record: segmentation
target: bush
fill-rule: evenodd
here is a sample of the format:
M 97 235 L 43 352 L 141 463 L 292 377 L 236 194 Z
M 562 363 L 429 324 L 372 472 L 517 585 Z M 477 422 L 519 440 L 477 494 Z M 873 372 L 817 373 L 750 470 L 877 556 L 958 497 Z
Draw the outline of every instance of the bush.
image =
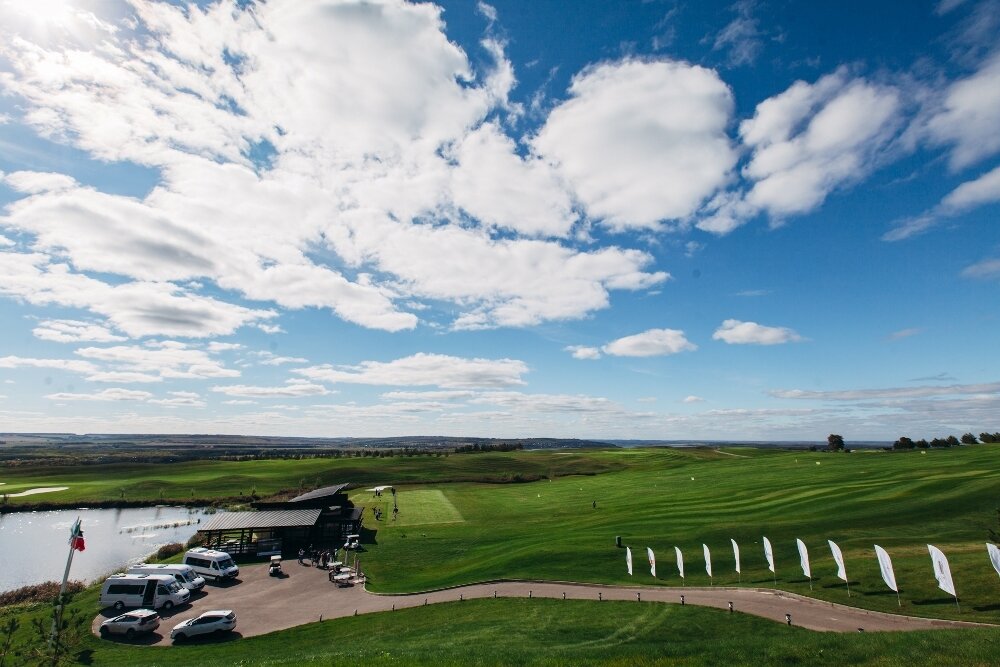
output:
M 0 593 L 0 607 L 17 604 L 34 603 L 45 603 L 54 601 L 59 594 L 60 582 L 49 581 L 40 584 L 30 585 L 14 590 Z M 86 587 L 82 581 L 69 581 L 67 585 L 67 592 L 71 594 L 81 591 Z
M 203 544 L 203 536 L 199 533 L 195 533 L 192 537 L 187 540 L 186 547 L 191 548 L 199 546 Z
M 170 543 L 159 548 L 156 553 L 156 560 L 165 560 L 180 553 L 185 550 L 185 546 L 180 543 Z

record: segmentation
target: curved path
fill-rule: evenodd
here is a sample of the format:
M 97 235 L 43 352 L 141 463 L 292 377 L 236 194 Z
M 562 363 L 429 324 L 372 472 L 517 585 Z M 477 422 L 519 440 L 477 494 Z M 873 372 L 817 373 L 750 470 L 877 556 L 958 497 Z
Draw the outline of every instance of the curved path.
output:
M 327 580 L 327 572 L 298 564 L 294 560 L 285 563 L 286 577 L 270 578 L 264 565 L 242 567 L 239 584 L 208 585 L 190 604 L 171 613 L 161 610 L 162 621 L 159 631 L 136 643 L 169 645 L 169 630 L 179 622 L 211 609 L 233 609 L 238 616 L 237 631 L 240 636 L 255 636 L 315 621 L 465 599 L 497 597 L 540 597 L 562 599 L 621 600 L 680 604 L 682 594 L 687 604 L 727 609 L 730 600 L 737 612 L 747 613 L 785 623 L 785 615 L 790 613 L 793 625 L 817 631 L 856 632 L 861 628 L 867 631 L 896 631 L 980 627 L 996 627 L 975 623 L 901 616 L 844 606 L 771 589 L 708 587 L 628 587 L 552 582 L 509 581 L 469 585 L 417 594 L 383 595 L 369 593 L 361 586 L 338 588 Z M 96 633 L 101 621 L 116 614 L 111 609 L 96 617 L 91 628 Z

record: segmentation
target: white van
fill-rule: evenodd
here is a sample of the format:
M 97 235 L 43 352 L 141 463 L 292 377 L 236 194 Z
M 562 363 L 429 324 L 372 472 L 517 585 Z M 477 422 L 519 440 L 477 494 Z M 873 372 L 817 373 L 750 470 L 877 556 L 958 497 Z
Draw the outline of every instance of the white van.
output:
M 124 574 L 116 574 L 108 578 L 103 584 L 99 601 L 102 606 L 112 606 L 119 611 L 126 607 L 155 609 L 161 607 L 168 610 L 178 605 L 186 604 L 190 598 L 190 592 L 179 585 L 172 575 Z
M 225 552 L 198 547 L 188 551 L 185 555 L 183 563 L 192 567 L 197 574 L 217 579 L 222 578 L 236 578 L 239 574 L 239 569 L 229 554 Z
M 153 564 L 141 563 L 128 569 L 128 574 L 145 574 L 149 575 L 160 574 L 173 576 L 177 582 L 181 587 L 193 592 L 200 590 L 205 586 L 205 579 L 197 575 L 191 566 L 180 564 Z

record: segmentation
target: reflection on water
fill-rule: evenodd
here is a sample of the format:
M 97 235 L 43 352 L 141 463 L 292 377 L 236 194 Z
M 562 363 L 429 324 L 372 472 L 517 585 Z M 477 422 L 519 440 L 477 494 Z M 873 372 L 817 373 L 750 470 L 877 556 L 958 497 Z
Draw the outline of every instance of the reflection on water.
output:
M 140 561 L 163 545 L 174 542 L 184 543 L 196 532 L 205 515 L 201 510 L 176 507 L 65 510 L 0 514 L 0 592 L 50 580 L 61 581 L 68 553 L 69 530 L 76 518 L 80 516 L 87 549 L 74 555 L 70 578 L 89 582 L 119 570 L 128 563 Z

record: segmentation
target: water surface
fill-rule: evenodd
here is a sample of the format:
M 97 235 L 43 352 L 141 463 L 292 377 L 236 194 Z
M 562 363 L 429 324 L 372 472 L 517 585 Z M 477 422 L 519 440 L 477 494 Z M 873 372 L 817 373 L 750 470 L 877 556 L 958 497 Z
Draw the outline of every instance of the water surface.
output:
M 176 542 L 185 543 L 197 530 L 199 522 L 205 522 L 206 516 L 201 510 L 178 507 L 115 509 L 80 509 L 0 514 L 0 592 L 50 580 L 61 581 L 69 550 L 68 541 L 70 528 L 77 517 L 81 518 L 86 550 L 74 554 L 70 578 L 90 582 L 113 572 L 122 571 L 127 564 L 139 562 L 165 544 Z

